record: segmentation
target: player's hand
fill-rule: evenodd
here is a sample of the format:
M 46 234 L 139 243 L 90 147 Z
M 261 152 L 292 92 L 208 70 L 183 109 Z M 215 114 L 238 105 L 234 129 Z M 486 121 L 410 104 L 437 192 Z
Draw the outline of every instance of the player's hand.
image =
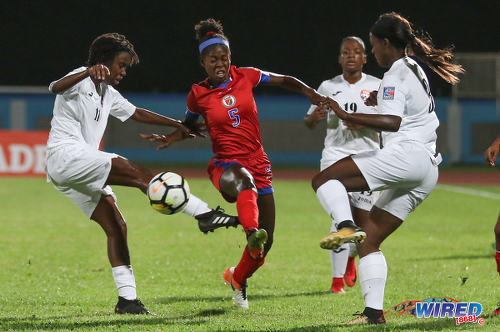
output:
M 493 167 L 495 166 L 495 162 L 499 152 L 500 148 L 500 139 L 496 139 L 491 145 L 485 152 L 485 159 L 488 164 Z
M 316 107 L 310 115 L 309 115 L 311 120 L 315 123 L 317 123 L 327 118 L 327 111 L 325 106 L 326 105 L 322 103 Z
M 347 120 L 349 115 L 349 113 L 348 113 L 340 107 L 336 101 L 330 98 L 327 98 L 326 105 L 326 106 L 336 114 L 339 119 L 343 120 Z
M 319 105 L 325 102 L 327 98 L 321 94 L 318 93 L 315 89 L 311 89 L 307 95 L 307 96 L 312 104 L 317 105 Z
M 162 149 L 166 148 L 170 146 L 177 141 L 181 140 L 185 137 L 183 137 L 183 132 L 179 130 L 177 130 L 171 134 L 166 135 L 162 134 L 140 134 L 141 138 L 149 140 L 151 142 L 160 143 L 156 148 L 158 151 Z
M 365 105 L 370 106 L 376 106 L 377 104 L 377 97 L 378 91 L 376 90 L 372 91 L 371 91 L 369 96 L 365 101 Z
M 109 68 L 102 64 L 97 64 L 88 68 L 89 74 L 90 77 L 94 80 L 98 82 L 100 82 L 104 81 L 110 76 L 110 72 Z

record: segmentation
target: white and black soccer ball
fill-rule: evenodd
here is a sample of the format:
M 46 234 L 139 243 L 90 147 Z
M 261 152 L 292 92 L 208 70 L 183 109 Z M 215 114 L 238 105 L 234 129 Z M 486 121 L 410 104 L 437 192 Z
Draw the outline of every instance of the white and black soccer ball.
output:
M 188 202 L 190 195 L 190 189 L 188 183 L 181 175 L 171 172 L 162 172 L 153 177 L 148 186 L 147 194 L 153 209 L 161 213 L 169 215 L 174 214 L 182 210 Z

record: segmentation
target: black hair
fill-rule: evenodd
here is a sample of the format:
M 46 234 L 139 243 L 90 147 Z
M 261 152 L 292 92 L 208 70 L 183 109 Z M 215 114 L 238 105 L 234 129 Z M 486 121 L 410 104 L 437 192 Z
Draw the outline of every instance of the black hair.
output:
M 209 39 L 214 38 L 223 38 L 229 42 L 228 38 L 225 35 L 223 31 L 223 27 L 220 21 L 218 21 L 212 18 L 207 18 L 209 19 L 203 20 L 196 24 L 194 28 L 195 32 L 195 37 L 198 43 L 198 45 Z M 210 45 L 203 50 L 201 56 L 203 56 L 208 50 L 215 45 Z
M 348 40 L 353 40 L 357 42 L 362 46 L 364 54 L 365 52 L 366 54 L 366 50 L 364 42 L 360 37 L 354 36 L 348 36 L 344 38 L 343 38 L 340 44 L 340 48 L 342 48 L 342 45 Z
M 392 45 L 396 48 L 406 50 L 407 54 L 415 57 L 424 63 L 448 83 L 455 84 L 460 80 L 456 75 L 464 72 L 463 67 L 459 64 L 451 63 L 454 56 L 452 46 L 442 49 L 435 48 L 429 35 L 423 32 L 418 32 L 414 30 L 412 25 L 408 20 L 398 13 L 392 12 L 380 15 L 378 19 L 370 30 L 371 34 L 380 39 L 387 38 Z
M 114 60 L 117 55 L 122 52 L 127 52 L 131 55 L 132 59 L 131 65 L 139 63 L 139 58 L 135 51 L 132 43 L 127 40 L 125 36 L 117 33 L 107 33 L 101 35 L 94 39 L 89 48 L 89 54 L 87 62 L 88 67 L 97 64 L 103 64 Z

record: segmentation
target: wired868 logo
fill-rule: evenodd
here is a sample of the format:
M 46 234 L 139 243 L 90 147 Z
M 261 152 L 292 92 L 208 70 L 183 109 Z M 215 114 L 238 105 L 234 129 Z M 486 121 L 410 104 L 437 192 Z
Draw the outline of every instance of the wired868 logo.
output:
M 482 312 L 482 304 L 475 302 L 460 302 L 451 298 L 445 297 L 440 298 L 431 298 L 419 301 L 407 301 L 394 306 L 394 311 L 391 310 L 385 313 L 384 317 L 389 318 L 386 316 L 394 315 L 407 314 L 416 316 L 416 318 L 454 318 L 457 326 L 464 323 L 474 323 L 480 325 L 484 325 L 484 318 L 479 317 Z

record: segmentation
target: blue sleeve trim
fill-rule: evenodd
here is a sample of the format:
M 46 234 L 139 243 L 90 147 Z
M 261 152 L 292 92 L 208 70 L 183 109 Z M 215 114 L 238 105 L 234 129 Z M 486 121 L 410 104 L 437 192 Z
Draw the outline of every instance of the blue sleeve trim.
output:
M 268 83 L 270 80 L 270 74 L 266 72 L 262 71 L 261 70 L 261 75 L 259 83 Z
M 188 109 L 186 109 L 185 115 L 186 119 L 198 119 L 199 115 L 199 114 L 192 112 Z
M 258 189 L 258 194 L 261 195 L 271 194 L 274 193 L 274 190 L 272 186 L 268 186 L 270 187 L 262 188 Z

